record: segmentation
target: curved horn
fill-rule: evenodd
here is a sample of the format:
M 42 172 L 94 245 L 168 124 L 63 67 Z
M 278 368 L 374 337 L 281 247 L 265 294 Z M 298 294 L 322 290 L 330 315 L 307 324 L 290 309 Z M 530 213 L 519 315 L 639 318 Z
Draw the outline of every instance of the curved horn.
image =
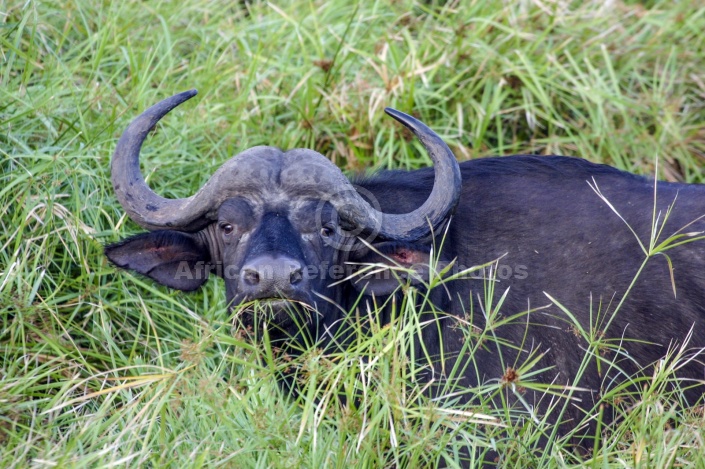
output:
M 174 225 L 174 214 L 182 212 L 189 199 L 166 199 L 153 192 L 146 183 L 141 173 L 139 165 L 139 155 L 141 147 L 147 135 L 151 131 L 161 118 L 177 106 L 196 95 L 197 90 L 189 90 L 168 98 L 149 108 L 132 121 L 119 140 L 111 164 L 111 177 L 115 193 L 120 203 L 132 220 L 141 226 L 150 230 L 161 229 Z
M 139 152 L 148 133 L 164 115 L 180 104 L 196 95 L 196 90 L 190 90 L 168 98 L 146 110 L 131 123 L 120 138 L 114 154 L 111 169 L 113 185 L 117 198 L 130 217 L 141 226 L 150 230 L 169 228 L 195 232 L 211 221 L 213 209 L 229 197 L 248 192 L 257 191 L 278 180 L 284 167 L 298 189 L 329 196 L 342 218 L 369 232 L 376 232 L 379 237 L 404 241 L 414 241 L 427 235 L 431 229 L 436 229 L 454 208 L 459 198 L 461 183 L 460 171 L 454 155 L 440 137 L 419 121 L 401 112 L 388 108 L 385 111 L 412 131 L 425 147 L 434 163 L 435 172 L 433 189 L 425 203 L 418 209 L 406 214 L 385 214 L 373 208 L 358 194 L 336 166 L 320 154 L 309 150 L 293 150 L 287 153 L 290 164 L 286 164 L 281 150 L 270 147 L 254 147 L 231 159 L 218 169 L 204 186 L 191 197 L 179 199 L 166 199 L 153 192 L 147 185 L 139 169 Z M 315 189 L 305 182 L 310 179 Z
M 377 236 L 386 239 L 404 241 L 415 241 L 425 236 L 432 230 L 436 230 L 456 206 L 459 200 L 462 180 L 458 164 L 453 153 L 440 137 L 424 124 L 413 117 L 391 108 L 386 108 L 385 112 L 411 130 L 423 145 L 434 163 L 434 184 L 430 195 L 421 207 L 409 213 L 403 214 L 385 214 L 374 209 L 356 193 L 342 192 L 333 204 L 342 216 L 359 226 L 364 226 L 369 230 L 377 232 Z
M 386 108 L 385 112 L 410 130 L 420 141 L 428 153 L 434 164 L 434 185 L 430 195 L 421 207 L 407 214 L 393 215 L 385 214 L 381 229 L 381 233 L 388 233 L 391 238 L 415 240 L 428 233 L 429 228 L 436 229 L 455 208 L 459 200 L 461 189 L 462 179 L 458 163 L 453 153 L 444 141 L 426 125 L 413 117 L 391 108 Z
M 111 173 L 114 190 L 119 201 L 132 220 L 144 228 L 154 230 L 169 228 L 184 231 L 197 231 L 211 222 L 218 207 L 228 198 L 245 193 L 256 192 L 276 180 L 281 164 L 282 151 L 276 148 L 263 146 L 248 149 L 224 163 L 194 195 L 179 199 L 166 199 L 153 192 L 147 185 L 139 169 L 139 153 L 146 136 L 159 120 L 174 108 L 197 94 L 197 90 L 190 90 L 168 98 L 146 110 L 129 125 L 119 140 L 112 160 Z

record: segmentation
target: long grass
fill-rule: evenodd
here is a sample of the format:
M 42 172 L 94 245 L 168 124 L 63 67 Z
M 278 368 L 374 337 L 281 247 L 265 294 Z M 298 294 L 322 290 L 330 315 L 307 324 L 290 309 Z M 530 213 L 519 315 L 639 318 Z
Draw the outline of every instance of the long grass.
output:
M 408 360 L 409 345 L 421 326 L 412 288 L 391 327 L 374 327 L 347 354 L 324 354 L 315 346 L 293 361 L 242 334 L 225 308 L 223 283 L 211 280 L 202 291 L 188 295 L 171 292 L 137 276 L 118 272 L 102 257 L 102 245 L 138 231 L 115 200 L 109 180 L 109 161 L 120 133 L 141 110 L 174 93 L 196 87 L 200 95 L 170 114 L 150 137 L 141 156 L 152 189 L 170 198 L 190 195 L 229 157 L 254 145 L 315 148 L 348 172 L 428 166 L 431 160 L 382 111 L 386 105 L 414 114 L 440 134 L 460 160 L 515 153 L 574 155 L 666 179 L 702 183 L 705 140 L 705 9 L 699 1 L 428 1 L 414 0 L 355 2 L 342 1 L 238 2 L 194 0 L 136 2 L 0 0 L 0 466 L 5 467 L 394 467 L 419 467 L 489 459 L 508 467 L 704 467 L 703 409 L 682 407 L 673 371 L 686 357 L 677 349 L 659 367 L 645 369 L 638 396 L 616 386 L 586 416 L 586 422 L 610 411 L 622 417 L 612 426 L 600 428 L 591 453 L 575 453 L 570 441 L 528 406 L 494 406 L 496 396 L 540 391 L 557 411 L 569 404 L 570 389 L 532 382 L 533 361 L 515 364 L 523 381 L 507 376 L 469 391 L 485 397 L 473 409 L 430 400 L 417 377 L 425 368 Z M 295 369 L 304 393 L 288 398 L 275 381 L 284 369 Z M 606 345 L 590 331 L 579 331 L 595 355 Z M 469 345 L 492 339 L 491 332 L 469 329 Z M 499 327 L 502 320 L 500 301 L 485 307 Z M 340 406 L 340 392 L 358 405 Z

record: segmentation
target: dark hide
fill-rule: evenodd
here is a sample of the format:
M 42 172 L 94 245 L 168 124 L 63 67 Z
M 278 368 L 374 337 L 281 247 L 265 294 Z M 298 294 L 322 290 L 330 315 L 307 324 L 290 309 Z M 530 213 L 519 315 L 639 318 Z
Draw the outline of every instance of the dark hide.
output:
M 508 364 L 525 361 L 533 352 L 545 354 L 534 369 L 549 369 L 532 379 L 571 385 L 588 346 L 566 313 L 553 303 L 549 296 L 569 310 L 584 330 L 595 330 L 622 346 L 629 356 L 609 355 L 628 375 L 666 355 L 669 345 L 680 344 L 692 328 L 691 348 L 705 346 L 705 241 L 699 240 L 681 245 L 650 258 L 615 318 L 605 327 L 646 257 L 639 244 L 649 247 L 654 209 L 654 181 L 580 159 L 561 157 L 510 156 L 462 162 L 462 194 L 444 241 L 441 259 L 467 268 L 500 259 L 494 291 L 495 300 L 509 290 L 500 312 L 505 317 L 532 310 L 519 320 L 496 329 L 497 335 L 513 347 L 504 347 L 500 355 L 495 345 L 482 348 L 473 359 L 481 368 L 470 368 L 456 383 L 469 388 L 478 384 L 502 380 Z M 260 228 L 237 228 L 220 249 L 224 263 L 241 267 L 253 248 L 265 245 L 306 265 L 344 265 L 346 261 L 411 266 L 427 263 L 432 239 L 416 244 L 398 244 L 384 240 L 371 240 L 374 249 L 363 248 L 349 252 L 333 249 L 319 238 L 324 235 L 345 244 L 340 235 L 327 231 L 320 235 L 313 216 L 313 207 L 292 204 L 272 219 L 274 208 L 239 201 L 248 207 L 221 209 L 218 223 L 247 223 Z M 133 269 L 167 285 L 186 290 L 199 287 L 198 281 L 175 283 L 168 278 L 175 261 L 210 261 L 209 251 L 190 235 L 171 234 L 142 235 L 106 249 L 106 253 L 118 266 Z M 479 277 L 449 282 L 446 291 L 433 292 L 433 302 L 449 315 L 438 319 L 439 327 L 428 327 L 423 336 L 427 349 L 453 357 L 465 340 L 456 318 L 469 318 L 479 331 L 485 327 L 484 294 L 487 281 Z M 331 275 L 310 277 L 307 293 L 300 298 L 317 311 L 308 324 L 311 335 L 325 340 L 325 335 L 359 297 L 360 291 L 382 297 L 391 293 L 395 284 L 369 276 L 356 283 L 345 282 L 330 289 Z M 659 182 L 656 204 L 660 233 L 656 246 L 680 230 L 680 234 L 704 232 L 705 186 Z M 384 213 L 408 213 L 423 204 L 433 185 L 433 168 L 410 171 L 389 171 L 354 182 L 374 196 Z M 590 391 L 576 394 L 583 401 L 570 409 L 566 419 L 581 419 L 581 408 L 589 410 L 599 398 L 605 384 L 618 377 L 617 369 L 602 369 L 602 374 L 592 365 L 579 384 Z M 700 357 L 681 369 L 682 377 L 701 382 L 705 377 Z M 287 227 L 286 239 L 260 239 L 251 233 L 270 233 L 275 223 Z M 226 279 L 229 302 L 245 301 L 238 287 L 238 279 Z M 439 383 L 454 358 L 434 369 Z M 699 385 L 688 392 L 693 401 L 703 393 Z M 591 187 L 597 188 L 621 216 L 623 221 Z M 197 235 L 213 243 L 221 234 Z M 390 320 L 383 310 L 381 323 Z M 420 267 L 419 278 L 429 275 Z M 664 228 L 660 228 L 672 203 Z M 673 264 L 673 283 L 668 261 Z M 530 404 L 536 396 L 526 395 Z M 439 246 L 441 232 L 434 241 Z M 333 305 L 318 294 L 341 306 Z
M 631 357 L 616 360 L 627 375 L 636 372 L 639 367 L 654 363 L 665 355 L 669 346 L 679 345 L 693 328 L 689 349 L 705 346 L 705 240 L 697 240 L 664 252 L 672 262 L 676 296 L 666 256 L 656 255 L 649 260 L 607 331 L 603 326 L 622 299 L 646 257 L 625 221 L 635 232 L 642 244 L 648 248 L 654 209 L 654 181 L 580 159 L 561 157 L 514 156 L 462 162 L 463 189 L 460 203 L 450 227 L 443 251 L 444 258 L 458 259 L 459 264 L 469 267 L 501 258 L 494 298 L 510 289 L 500 312 L 506 317 L 540 307 L 549 306 L 530 314 L 531 325 L 527 331 L 526 321 L 501 327 L 496 333 L 517 347 L 523 344 L 518 363 L 533 349 L 546 353 L 535 369 L 550 367 L 538 380 L 570 385 L 584 356 L 587 343 L 577 336 L 569 317 L 549 299 L 549 295 L 574 315 L 585 330 L 597 330 L 623 347 Z M 658 182 L 656 209 L 660 229 L 670 204 L 674 204 L 655 246 L 679 231 L 695 238 L 705 227 L 705 186 Z M 377 196 L 383 211 L 406 211 L 426 198 L 432 179 L 432 168 L 412 172 L 392 171 L 358 183 Z M 480 278 L 452 282 L 453 301 L 448 306 L 455 317 L 473 311 L 473 324 L 483 329 L 485 323 L 478 294 L 483 301 L 484 283 Z M 496 350 L 484 349 L 474 360 L 483 365 L 480 376 L 466 376 L 468 386 L 501 378 L 506 373 Z M 589 410 L 600 396 L 600 391 L 618 372 L 613 369 L 603 376 L 592 366 L 579 384 L 593 391 L 578 395 L 584 401 L 578 406 Z M 702 383 L 705 373 L 702 356 L 681 370 L 681 376 Z M 443 345 L 451 351 L 461 340 L 450 326 L 443 329 Z M 505 363 L 513 363 L 516 353 L 507 347 L 501 351 Z M 687 392 L 693 402 L 702 395 L 702 385 Z M 624 221 L 589 186 L 596 186 Z M 567 418 L 579 419 L 581 414 L 575 407 Z M 696 382 L 688 381 L 683 384 L 693 386 Z

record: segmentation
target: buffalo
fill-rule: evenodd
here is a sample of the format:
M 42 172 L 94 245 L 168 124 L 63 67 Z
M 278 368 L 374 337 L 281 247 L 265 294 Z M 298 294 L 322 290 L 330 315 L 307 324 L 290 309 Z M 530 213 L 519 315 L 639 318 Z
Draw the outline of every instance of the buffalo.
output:
M 197 93 L 191 90 L 164 100 L 137 117 L 120 138 L 112 162 L 112 180 L 116 196 L 131 219 L 149 231 L 105 247 L 106 256 L 116 265 L 149 277 L 165 286 L 184 291 L 197 290 L 212 274 L 223 277 L 230 309 L 252 301 L 267 308 L 242 308 L 243 322 L 253 325 L 265 316 L 273 338 L 283 344 L 296 342 L 303 332 L 321 342 L 346 343 L 332 338 L 355 316 L 351 311 L 367 302 L 388 306 L 377 309 L 381 325 L 391 321 L 390 296 L 401 294 L 400 285 L 423 290 L 432 276 L 450 276 L 441 287 L 427 293 L 436 311 L 418 339 L 425 356 L 438 357 L 431 374 L 440 382 L 448 369 L 466 370 L 454 378 L 456 387 L 469 389 L 489 381 L 521 379 L 507 364 L 537 356 L 535 381 L 568 385 L 580 372 L 580 403 L 570 407 L 562 418 L 575 419 L 600 400 L 605 384 L 639 372 L 679 347 L 684 358 L 678 374 L 692 403 L 701 396 L 705 369 L 699 355 L 705 344 L 705 186 L 657 181 L 573 157 L 517 155 L 458 162 L 444 141 L 419 120 L 389 108 L 386 112 L 409 129 L 426 149 L 435 166 L 413 171 L 386 171 L 350 180 L 323 155 L 308 149 L 283 150 L 264 146 L 247 149 L 224 164 L 196 194 L 182 199 L 165 199 L 149 189 L 139 169 L 139 151 L 148 133 L 165 114 Z M 456 366 L 469 336 L 490 327 L 498 343 L 474 348 L 474 367 Z M 606 345 L 586 369 L 580 369 L 590 338 Z M 500 305 L 505 320 L 495 329 L 493 305 Z M 613 366 L 600 366 L 600 360 L 608 358 Z

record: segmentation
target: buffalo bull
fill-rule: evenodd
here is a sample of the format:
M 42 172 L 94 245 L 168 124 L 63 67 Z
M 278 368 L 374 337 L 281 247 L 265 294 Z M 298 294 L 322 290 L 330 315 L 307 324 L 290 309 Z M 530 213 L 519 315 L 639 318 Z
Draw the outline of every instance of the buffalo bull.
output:
M 299 149 L 284 152 L 272 147 L 252 147 L 225 163 L 196 194 L 184 199 L 164 199 L 149 189 L 139 170 L 139 151 L 147 134 L 168 111 L 196 94 L 191 90 L 160 102 L 135 119 L 120 138 L 112 163 L 112 180 L 117 197 L 131 219 L 149 231 L 105 248 L 108 257 L 115 265 L 141 273 L 166 286 L 185 291 L 197 289 L 212 275 L 223 276 L 230 307 L 255 299 L 269 306 L 269 323 L 282 342 L 293 340 L 302 328 L 321 341 L 353 315 L 348 313 L 362 300 L 374 298 L 377 303 L 398 291 L 398 279 L 376 274 L 352 275 L 355 265 L 369 263 L 410 267 L 402 280 L 422 288 L 432 268 L 431 256 L 455 266 L 477 266 L 498 258 L 491 289 L 485 275 L 458 275 L 431 296 L 437 310 L 443 311 L 421 337 L 426 355 L 457 361 L 467 334 L 457 325 L 471 323 L 475 331 L 490 327 L 488 305 L 501 299 L 502 317 L 514 318 L 492 332 L 505 347 L 501 353 L 495 345 L 476 348 L 474 365 L 456 381 L 467 388 L 506 377 L 508 363 L 542 353 L 534 380 L 572 384 L 587 350 L 586 337 L 594 330 L 605 342 L 620 346 L 608 373 L 635 373 L 640 365 L 651 364 L 688 339 L 689 361 L 680 370 L 693 399 L 702 393 L 703 365 L 698 359 L 699 347 L 705 346 L 705 244 L 699 233 L 705 232 L 705 186 L 659 182 L 579 159 L 557 156 L 514 156 L 467 161 L 459 165 L 445 143 L 420 121 L 394 110 L 386 111 L 415 134 L 433 161 L 435 167 L 411 171 L 388 171 L 351 183 L 330 161 L 314 151 Z M 581 378 L 582 404 L 571 407 L 566 417 L 580 417 L 580 407 L 589 408 L 598 400 L 604 383 L 614 378 L 591 364 Z M 257 309 L 245 309 L 250 321 L 257 320 Z M 388 310 L 381 310 L 381 322 L 390 321 Z

